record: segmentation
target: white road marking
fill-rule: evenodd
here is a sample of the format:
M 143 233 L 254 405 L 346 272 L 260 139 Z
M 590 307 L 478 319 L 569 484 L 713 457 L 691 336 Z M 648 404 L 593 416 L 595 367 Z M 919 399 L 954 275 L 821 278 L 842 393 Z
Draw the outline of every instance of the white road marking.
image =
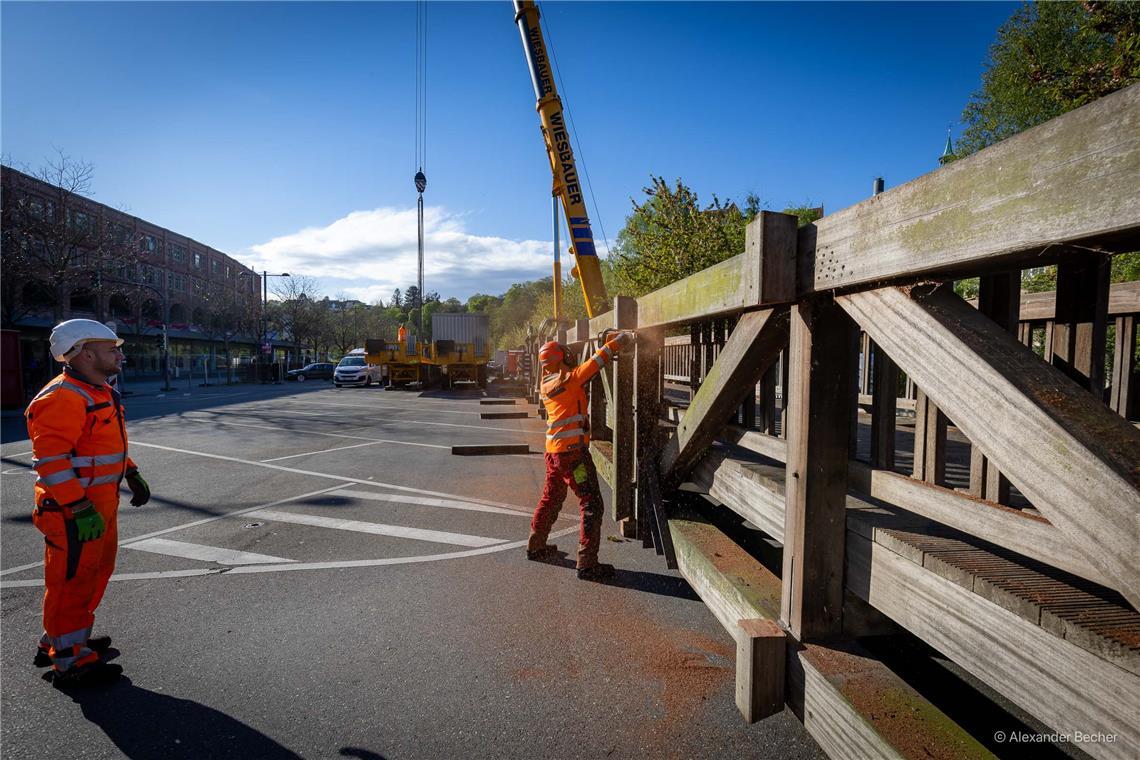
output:
M 201 568 L 182 570 L 116 574 L 111 577 L 110 581 L 152 580 L 212 575 L 226 575 L 291 571 L 298 570 L 345 569 L 423 563 L 464 558 L 521 548 L 527 544 L 526 539 L 482 548 L 432 555 L 384 558 L 368 560 L 350 560 L 272 565 L 252 565 L 229 568 Z M 43 587 L 41 578 L 0 582 L 0 589 Z M 578 527 L 570 527 L 551 534 L 549 538 L 554 539 L 576 532 Z
M 255 506 L 249 508 L 198 520 L 134 537 L 122 539 L 119 543 L 119 547 L 126 547 L 135 542 L 144 540 L 198 526 L 229 517 L 239 516 L 254 511 L 301 499 L 323 494 L 343 487 L 337 485 Z M 37 567 L 44 565 L 42 560 L 37 562 L 10 568 L 0 571 L 0 576 Z
M 4 475 L 21 474 L 30 475 L 34 475 L 38 474 L 32 469 L 21 468 L 17 468 L 13 469 L 7 470 L 0 472 L 0 474 Z
M 277 564 L 294 562 L 294 560 L 267 555 L 170 540 L 161 538 L 153 538 L 132 542 L 127 548 L 134 550 L 216 563 L 229 566 L 257 564 Z
M 521 510 L 487 506 L 467 501 L 407 496 L 400 494 L 386 494 L 353 490 L 348 488 L 332 492 L 332 496 L 345 496 L 362 499 L 397 503 L 402 504 L 413 504 L 500 514 L 504 514 L 527 517 L 531 517 L 531 512 L 525 512 Z
M 434 491 L 364 479 L 306 470 L 222 455 L 182 449 L 156 444 L 132 441 L 130 445 L 164 450 L 184 454 L 261 467 L 303 475 L 318 477 L 350 483 L 381 487 L 404 492 L 466 501 L 511 509 L 524 509 L 517 506 L 488 500 Z
M 295 434 L 342 438 L 400 445 L 445 449 L 450 449 L 450 446 L 383 439 L 378 439 L 352 435 L 320 432 L 309 430 L 301 431 L 263 424 L 253 424 L 226 422 L 182 415 L 181 420 L 209 424 L 252 428 L 262 430 L 276 430 Z
M 14 458 L 26 456 L 33 454 L 33 451 L 29 450 L 30 451 L 26 451 L 14 454 L 4 454 L 1 458 Z
M 251 518 L 379 535 L 389 536 L 471 547 L 482 547 L 502 543 L 503 539 L 485 537 L 352 520 L 270 510 L 259 510 L 246 515 Z
M 368 442 L 321 450 L 307 452 L 268 459 L 260 460 L 262 462 L 273 462 L 288 459 L 343 450 L 376 445 L 382 441 L 377 441 L 373 442 Z
M 482 431 L 497 431 L 528 435 L 544 435 L 543 430 L 530 430 L 479 425 L 466 425 L 455 423 L 446 423 L 400 418 L 401 425 L 414 424 L 475 429 Z M 295 433 L 300 431 L 263 424 L 238 423 L 217 421 L 212 419 L 183 415 L 181 419 L 197 422 L 211 422 L 215 424 L 249 427 L 260 429 L 281 430 Z M 306 430 L 304 434 L 358 438 L 358 436 L 347 436 L 342 434 L 324 433 Z M 382 423 L 388 421 L 383 418 L 365 418 L 355 417 L 354 420 L 369 419 Z M 429 444 L 421 444 L 404 442 L 405 445 L 412 445 L 429 446 Z M 451 447 L 434 445 L 440 448 L 449 448 Z

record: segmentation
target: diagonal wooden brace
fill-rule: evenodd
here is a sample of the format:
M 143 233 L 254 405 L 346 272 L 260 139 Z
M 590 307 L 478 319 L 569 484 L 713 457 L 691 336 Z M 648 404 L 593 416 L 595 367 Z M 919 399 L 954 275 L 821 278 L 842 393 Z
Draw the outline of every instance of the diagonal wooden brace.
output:
M 1140 432 L 1098 400 L 946 288 L 888 288 L 837 297 L 837 301 L 1016 486 L 1133 605 L 1140 608 Z
M 676 483 L 688 472 L 726 424 L 764 372 L 776 359 L 788 340 L 788 316 L 786 307 L 743 313 L 691 403 L 675 434 L 662 451 L 659 468 L 665 483 Z

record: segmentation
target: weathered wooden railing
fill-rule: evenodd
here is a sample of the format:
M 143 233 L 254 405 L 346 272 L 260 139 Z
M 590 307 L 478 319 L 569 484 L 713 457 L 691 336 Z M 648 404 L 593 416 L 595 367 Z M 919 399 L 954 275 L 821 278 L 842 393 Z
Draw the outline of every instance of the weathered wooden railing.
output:
M 605 327 L 637 328 L 637 351 L 621 357 L 591 388 L 592 453 L 613 493 L 613 513 L 626 536 L 637 536 L 671 558 L 737 643 L 737 702 L 748 719 L 762 717 L 787 702 L 831 757 L 988 756 L 995 739 L 970 735 L 855 640 L 892 624 L 927 642 L 975 678 L 1059 733 L 1113 737 L 1081 745 L 1095 757 L 1135 757 L 1140 743 L 1140 434 L 1126 418 L 1134 402 L 1137 284 L 1108 287 L 1111 255 L 1140 248 L 1140 87 L 1136 85 L 797 231 L 794 217 L 764 211 L 749 225 L 744 253 L 644 297 L 616 299 L 615 310 L 576 325 L 568 339 L 585 353 Z M 701 516 L 679 508 L 678 488 L 705 492 L 711 505 L 738 513 L 782 546 L 782 565 L 772 568 L 745 552 Z M 1021 269 L 1057 264 L 1057 293 L 1021 297 Z M 900 372 L 915 386 L 913 429 L 898 417 Z M 981 276 L 977 307 L 954 295 L 950 281 Z M 1106 325 L 1115 318 L 1115 363 L 1105 382 Z M 665 391 L 675 382 L 690 388 L 681 398 Z M 865 453 L 855 444 L 861 430 L 871 442 Z M 1046 347 L 1039 356 L 1029 345 L 1037 334 Z M 861 395 L 871 413 L 859 418 Z

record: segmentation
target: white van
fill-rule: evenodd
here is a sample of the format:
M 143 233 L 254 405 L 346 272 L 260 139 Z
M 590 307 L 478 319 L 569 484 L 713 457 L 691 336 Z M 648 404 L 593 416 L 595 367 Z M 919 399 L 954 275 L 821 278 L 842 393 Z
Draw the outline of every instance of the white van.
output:
M 378 384 L 382 382 L 382 366 L 368 363 L 363 347 L 352 351 L 343 357 L 335 368 L 333 379 L 334 385 L 339 388 L 345 385 L 362 385 L 366 387 L 371 386 L 374 382 Z

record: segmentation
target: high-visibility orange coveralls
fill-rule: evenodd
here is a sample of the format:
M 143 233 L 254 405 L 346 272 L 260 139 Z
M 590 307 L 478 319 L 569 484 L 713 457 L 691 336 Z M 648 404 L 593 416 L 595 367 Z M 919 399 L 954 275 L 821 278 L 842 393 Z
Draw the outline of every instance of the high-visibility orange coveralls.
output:
M 124 414 L 118 391 L 105 384 L 93 384 L 68 368 L 49 382 L 31 402 L 26 413 L 36 473 L 34 524 L 45 537 L 45 592 L 43 608 L 44 637 L 40 646 L 49 645 L 54 669 L 63 670 L 95 661 L 99 656 L 86 646 L 94 620 L 94 610 L 98 607 L 114 567 L 117 545 L 117 515 L 120 481 L 135 465 L 128 456 Z M 89 499 L 105 522 L 106 530 L 99 539 L 80 543 L 70 507 L 84 499 Z
M 569 487 L 578 498 L 581 522 L 577 565 L 579 569 L 597 566 L 604 506 L 599 487 L 596 469 L 589 451 L 588 404 L 585 386 L 614 356 L 621 347 L 621 338 L 615 338 L 602 346 L 591 359 L 569 370 L 564 365 L 542 377 L 541 398 L 547 414 L 547 429 L 544 455 L 546 471 L 543 493 L 532 519 L 528 550 L 533 552 L 542 550 L 561 508 Z

